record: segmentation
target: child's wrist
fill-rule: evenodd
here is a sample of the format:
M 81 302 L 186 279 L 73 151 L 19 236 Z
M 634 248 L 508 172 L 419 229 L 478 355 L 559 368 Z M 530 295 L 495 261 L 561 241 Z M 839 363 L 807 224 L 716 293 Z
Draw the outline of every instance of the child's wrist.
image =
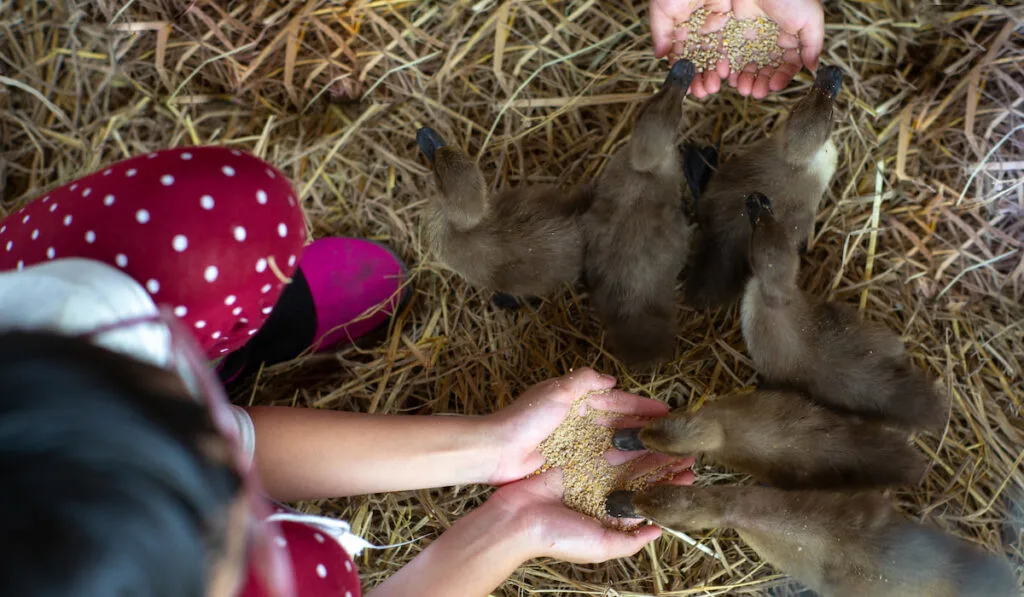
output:
M 478 523 L 483 524 L 496 531 L 496 551 L 501 553 L 503 558 L 513 569 L 532 559 L 543 556 L 543 549 L 539 542 L 542 534 L 538 525 L 539 521 L 528 506 L 516 506 L 492 496 L 474 512 L 481 515 Z

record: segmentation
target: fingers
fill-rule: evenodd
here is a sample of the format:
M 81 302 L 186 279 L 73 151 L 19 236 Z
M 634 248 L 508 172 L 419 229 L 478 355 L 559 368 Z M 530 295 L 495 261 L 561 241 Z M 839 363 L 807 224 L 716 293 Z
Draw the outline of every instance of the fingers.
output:
M 631 480 L 646 478 L 649 481 L 654 482 L 672 478 L 690 469 L 695 461 L 694 457 L 680 458 L 654 453 L 649 453 L 641 459 L 637 459 L 631 468 L 630 475 Z
M 588 366 L 575 370 L 564 376 L 542 383 L 550 384 L 554 396 L 559 402 L 570 403 L 581 396 L 594 392 L 599 392 L 613 388 L 617 380 L 612 376 L 600 374 Z
M 787 50 L 782 63 L 776 70 L 772 76 L 769 83 L 769 88 L 773 91 L 783 90 L 801 69 L 800 56 L 793 50 Z
M 729 78 L 731 74 L 731 70 L 730 65 L 728 58 L 722 58 L 719 62 L 717 66 L 717 73 L 720 80 L 724 80 Z
M 661 58 L 668 54 L 672 48 L 674 36 L 675 23 L 683 21 L 689 18 L 691 11 L 687 4 L 678 7 L 670 14 L 664 10 L 658 0 L 651 0 L 649 14 L 652 38 L 656 57 Z
M 563 471 L 559 468 L 552 468 L 539 475 L 526 479 L 515 482 L 530 484 L 530 489 L 532 493 L 545 501 L 560 503 L 564 494 Z
M 593 395 L 588 402 L 591 407 L 596 410 L 639 417 L 659 417 L 668 413 L 670 409 L 667 405 L 659 401 L 634 395 L 620 390 L 612 390 L 605 393 Z
M 708 94 L 705 88 L 703 78 L 702 76 L 697 76 L 692 80 L 689 90 L 689 95 L 701 99 L 705 98 Z
M 704 85 L 708 94 L 713 94 L 718 92 L 721 87 L 721 79 L 716 70 L 710 70 L 703 73 Z
M 684 470 L 677 474 L 673 477 L 664 481 L 663 484 L 682 486 L 691 486 L 695 479 L 695 476 L 692 470 Z
M 644 524 L 634 531 L 630 532 L 623 532 L 610 529 L 605 529 L 602 539 L 603 549 L 606 555 L 605 560 L 632 556 L 641 550 L 644 546 L 660 537 L 662 532 L 658 526 Z M 619 522 L 630 522 L 627 518 Z M 643 521 L 637 520 L 638 523 Z
M 746 96 L 751 94 L 756 78 L 756 73 L 750 71 L 745 69 L 739 74 L 736 85 L 736 88 L 739 93 Z
M 751 95 L 757 99 L 762 99 L 767 96 L 769 89 L 769 82 L 774 70 L 765 66 L 759 70 L 751 90 Z
M 812 72 L 816 71 L 820 54 L 823 48 L 824 26 L 824 20 L 823 9 L 819 3 L 815 3 L 815 8 L 817 13 L 799 33 L 801 53 L 804 65 Z
M 634 461 L 638 461 L 648 454 L 642 451 L 626 452 L 613 449 L 605 452 L 604 455 L 605 460 L 612 466 L 619 466 L 619 465 Z

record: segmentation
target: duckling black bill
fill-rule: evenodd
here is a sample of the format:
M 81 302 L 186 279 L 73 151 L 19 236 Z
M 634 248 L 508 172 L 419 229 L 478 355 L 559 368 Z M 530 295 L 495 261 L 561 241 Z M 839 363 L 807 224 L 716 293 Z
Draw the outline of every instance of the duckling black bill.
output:
M 627 452 L 644 450 L 645 448 L 640 436 L 640 432 L 643 428 L 623 428 L 615 431 L 612 440 L 613 447 L 618 450 Z
M 676 86 L 686 93 L 696 74 L 696 68 L 693 62 L 685 59 L 681 59 L 674 63 L 664 82 L 663 87 Z
M 445 146 L 445 142 L 436 131 L 428 127 L 422 127 L 417 132 L 417 143 L 421 151 L 428 160 L 432 163 L 434 162 L 437 150 Z
M 608 515 L 615 518 L 641 518 L 636 512 L 632 502 L 635 492 L 624 490 L 617 490 L 610 493 L 606 499 L 605 504 L 605 508 Z
M 822 91 L 834 100 L 837 96 L 842 87 L 843 77 L 841 70 L 837 67 L 833 66 L 827 66 L 819 69 L 816 75 L 813 87 Z

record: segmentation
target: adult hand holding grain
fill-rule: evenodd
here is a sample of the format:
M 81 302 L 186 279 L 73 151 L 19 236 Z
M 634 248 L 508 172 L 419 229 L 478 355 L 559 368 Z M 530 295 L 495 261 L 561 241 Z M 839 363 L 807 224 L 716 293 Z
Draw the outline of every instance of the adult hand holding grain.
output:
M 760 100 L 770 92 L 783 89 L 803 66 L 815 71 L 823 45 L 824 29 L 824 13 L 820 0 L 650 0 L 651 31 L 657 57 L 687 53 L 686 40 L 692 33 L 685 23 L 692 19 L 701 34 L 708 34 L 701 45 L 723 43 L 714 49 L 724 56 L 712 67 L 698 74 L 691 85 L 690 93 L 699 98 L 718 92 L 721 87 L 721 80 L 726 79 L 743 95 L 751 95 Z M 736 35 L 729 35 L 733 28 L 741 38 L 746 27 L 735 27 L 737 20 L 750 20 L 756 32 L 765 23 L 777 27 L 777 45 L 781 56 L 776 66 L 752 61 L 733 65 L 727 56 L 741 56 L 743 52 L 729 51 L 729 45 L 736 46 Z M 760 50 L 755 42 L 755 52 Z

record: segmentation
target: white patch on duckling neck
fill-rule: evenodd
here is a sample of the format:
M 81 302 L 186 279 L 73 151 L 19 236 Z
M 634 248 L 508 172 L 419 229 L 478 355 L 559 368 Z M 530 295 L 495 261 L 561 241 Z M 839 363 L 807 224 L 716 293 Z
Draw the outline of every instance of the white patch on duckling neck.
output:
M 742 298 L 740 311 L 741 327 L 742 334 L 747 344 L 748 353 L 752 351 L 751 346 L 751 339 L 754 338 L 753 333 L 754 320 L 759 300 L 759 283 L 753 276 L 748 282 Z M 756 346 L 752 352 L 756 352 L 757 348 Z
M 812 158 L 808 165 L 808 171 L 812 174 L 818 177 L 822 189 L 826 188 L 836 172 L 837 166 L 838 149 L 833 141 L 830 138 L 818 151 Z

